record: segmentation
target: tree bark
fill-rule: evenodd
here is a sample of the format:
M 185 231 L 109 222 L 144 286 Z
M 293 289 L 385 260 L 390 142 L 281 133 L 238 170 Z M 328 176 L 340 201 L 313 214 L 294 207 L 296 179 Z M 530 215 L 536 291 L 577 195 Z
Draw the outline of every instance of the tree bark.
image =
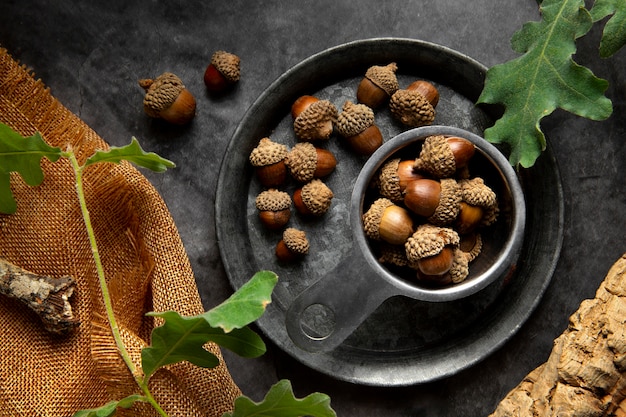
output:
M 4 260 L 0 258 L 0 293 L 19 300 L 39 315 L 46 330 L 57 334 L 66 333 L 79 326 L 79 320 L 74 317 L 69 300 L 74 290 L 74 281 L 70 276 L 55 278 L 34 274 Z

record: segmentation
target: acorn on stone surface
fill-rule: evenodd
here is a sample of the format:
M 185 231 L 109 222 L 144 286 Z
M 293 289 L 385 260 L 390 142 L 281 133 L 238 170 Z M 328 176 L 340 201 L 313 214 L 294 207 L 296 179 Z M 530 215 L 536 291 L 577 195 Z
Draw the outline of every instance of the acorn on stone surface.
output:
M 276 230 L 281 228 L 288 223 L 291 216 L 291 211 L 290 209 L 292 202 L 290 195 L 286 192 L 275 189 L 270 189 L 261 192 L 255 199 L 255 205 L 259 213 L 260 220 L 264 226 L 272 230 Z
M 287 175 L 287 167 L 285 163 L 285 159 L 288 153 L 288 149 L 285 145 L 274 142 L 268 136 L 260 140 L 256 148 L 253 149 L 249 157 L 251 164 L 255 167 L 256 175 L 263 186 L 268 187 L 277 187 L 281 185 L 286 181 Z
M 399 245 L 404 244 L 414 231 L 414 225 L 412 217 L 406 209 L 395 204 L 390 200 L 386 198 L 379 198 L 373 202 L 367 211 L 363 214 L 362 218 L 364 226 L 364 230 L 368 238 L 377 241 L 383 241 L 395 245 Z
M 405 244 L 406 255 L 410 266 L 425 275 L 430 276 L 442 276 L 450 271 L 454 262 L 454 253 L 460 241 L 460 238 L 457 232 L 450 228 L 435 226 L 427 223 L 419 226 L 413 234 L 407 240 Z
M 361 155 L 370 155 L 383 144 L 383 140 L 382 133 L 375 123 L 373 110 L 365 104 L 355 104 L 348 100 L 343 104 L 342 111 L 338 116 L 336 126 L 338 133 L 345 138 L 352 150 Z
M 460 204 L 460 209 L 456 224 L 457 229 L 461 234 L 473 232 L 476 228 L 491 225 L 496 221 L 498 213 L 498 207 L 496 194 L 490 187 L 485 184 L 483 178 L 477 177 L 470 179 L 463 179 L 458 182 L 462 200 Z
M 447 225 L 454 221 L 459 213 L 461 198 L 460 188 L 456 180 L 449 178 L 438 180 L 424 178 L 415 180 L 409 182 L 406 187 L 403 201 L 406 207 L 417 215 L 427 218 L 427 221 L 434 225 L 441 226 Z
M 224 91 L 240 80 L 240 59 L 237 55 L 221 50 L 213 53 L 211 60 L 205 71 L 203 79 L 208 90 L 212 92 L 220 92 Z
M 357 101 L 368 106 L 374 110 L 383 104 L 398 90 L 399 86 L 396 75 L 397 64 L 393 62 L 385 66 L 370 66 L 367 70 L 357 89 Z
M 302 182 L 307 182 L 315 178 L 322 178 L 327 176 L 334 171 L 337 164 L 336 158 L 332 152 L 328 150 L 315 147 L 311 142 L 301 142 L 296 144 L 288 153 L 284 162 L 288 168 L 290 173 L 295 180 Z
M 287 262 L 292 262 L 308 254 L 310 245 L 305 232 L 295 228 L 288 228 L 284 230 L 282 238 L 277 244 L 275 248 L 275 255 L 280 261 Z
M 424 141 L 420 154 L 415 161 L 415 168 L 428 173 L 435 177 L 442 178 L 453 176 L 458 169 L 465 167 L 475 152 L 475 145 L 468 140 L 460 137 L 448 137 L 441 135 L 428 136 Z
M 184 125 L 190 122 L 195 116 L 196 105 L 196 101 L 192 94 L 185 87 L 181 79 L 171 72 L 166 72 L 154 79 L 143 79 L 139 80 L 139 84 L 145 91 L 143 103 L 144 110 L 147 115 L 154 118 L 160 118 L 170 123 L 180 125 Z
M 293 195 L 293 202 L 296 209 L 299 213 L 305 216 L 321 216 L 329 210 L 332 200 L 334 196 L 332 190 L 323 182 L 319 179 L 314 179 L 296 190 Z
M 309 95 L 305 95 L 298 98 L 293 104 L 291 108 L 291 113 L 294 120 L 294 131 L 299 140 L 307 141 L 325 140 L 329 138 L 333 131 L 334 124 L 338 114 L 337 108 L 328 100 L 321 100 L 314 96 Z
M 416 127 L 429 125 L 433 123 L 435 116 L 435 107 L 439 99 L 439 95 L 437 89 L 431 84 L 425 81 L 411 83 L 406 89 L 398 89 L 391 97 L 388 105 L 393 116 L 403 124 L 412 127 Z
M 399 158 L 395 158 L 388 161 L 380 168 L 377 179 L 376 184 L 381 195 L 397 203 L 404 201 L 404 193 L 409 182 L 415 180 L 424 178 L 425 177 L 414 168 L 414 160 L 402 160 Z

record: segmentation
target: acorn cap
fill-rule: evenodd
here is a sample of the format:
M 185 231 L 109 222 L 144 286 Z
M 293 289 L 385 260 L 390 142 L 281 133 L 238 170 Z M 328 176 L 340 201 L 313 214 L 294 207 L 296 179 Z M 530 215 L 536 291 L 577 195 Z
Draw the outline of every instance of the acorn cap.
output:
M 479 233 L 475 233 L 475 241 L 473 245 L 469 251 L 465 251 L 463 247 L 463 237 L 460 242 L 459 247 L 465 254 L 468 259 L 468 262 L 472 262 L 480 253 L 482 249 L 483 244 L 482 237 Z
M 453 178 L 445 178 L 440 180 L 440 184 L 441 190 L 439 204 L 435 210 L 434 214 L 427 219 L 431 223 L 438 226 L 443 226 L 452 222 L 457 217 L 460 210 L 460 204 L 462 197 L 459 184 Z
M 448 228 L 435 226 L 430 224 L 423 224 L 418 227 L 413 235 L 409 237 L 405 245 L 406 255 L 409 262 L 412 263 L 416 262 L 420 259 L 438 254 L 446 246 L 450 245 L 457 246 L 460 240 L 458 233 L 452 229 Z
M 329 100 L 318 100 L 309 105 L 306 109 L 302 111 L 294 121 L 294 131 L 297 137 L 303 140 L 329 139 L 328 138 L 332 132 L 332 128 L 327 131 L 324 130 L 324 125 L 329 122 L 335 123 L 338 113 L 336 108 Z
M 372 66 L 367 69 L 365 76 L 367 78 L 373 83 L 385 91 L 390 96 L 398 90 L 399 86 L 395 72 L 397 71 L 397 64 L 393 62 L 385 66 Z
M 302 200 L 304 204 L 312 214 L 318 216 L 324 214 L 329 208 L 334 195 L 331 189 L 319 179 L 313 179 L 302 187 Z
M 484 213 L 481 225 L 486 226 L 493 224 L 497 218 L 499 210 L 497 202 L 497 197 L 495 193 L 490 187 L 485 184 L 483 179 L 477 176 L 476 178 L 460 180 L 458 184 L 459 184 L 462 201 L 473 206 L 483 207 Z
M 289 168 L 292 175 L 295 179 L 301 182 L 307 182 L 314 178 L 314 174 L 317 166 L 317 161 L 318 155 L 315 146 L 309 142 L 301 142 L 294 145 L 287 155 L 285 163 Z
M 452 176 L 456 171 L 456 164 L 453 152 L 446 139 L 443 135 L 433 135 L 425 139 L 419 156 L 416 160 L 414 166 L 416 169 L 424 171 L 438 178 L 443 178 Z
M 371 108 L 364 104 L 355 104 L 348 100 L 343 104 L 342 111 L 338 116 L 336 124 L 337 130 L 340 135 L 347 138 L 350 137 L 355 136 L 362 132 L 374 124 L 374 112 Z
M 145 79 L 139 80 L 139 85 L 146 90 L 143 102 L 145 112 L 150 116 L 156 118 L 160 117 L 160 112 L 170 107 L 178 97 L 185 87 L 181 79 L 171 72 L 166 72 L 154 79 Z
M 363 214 L 362 218 L 364 226 L 364 230 L 368 238 L 375 240 L 380 240 L 379 229 L 382 217 L 386 208 L 395 205 L 392 201 L 386 198 L 379 198 L 373 202 L 368 210 Z
M 398 175 L 398 167 L 401 160 L 400 158 L 394 158 L 385 163 L 381 168 L 379 172 L 377 186 L 381 195 L 395 202 L 400 202 L 403 200 L 404 196 L 400 188 L 400 179 Z
M 240 58 L 236 55 L 221 50 L 214 52 L 211 58 L 211 64 L 230 82 L 237 82 L 240 78 Z
M 395 245 L 389 244 L 385 242 L 381 242 L 380 247 L 380 255 L 378 261 L 385 264 L 398 266 L 400 267 L 404 267 L 408 265 L 408 261 L 406 256 L 406 252 L 403 245 Z
M 461 282 L 465 280 L 469 274 L 469 261 L 467 255 L 457 247 L 454 250 L 453 262 L 451 267 L 449 271 L 448 271 L 451 277 L 452 283 L 456 284 Z
M 294 228 L 288 228 L 284 230 L 282 238 L 284 242 L 288 249 L 294 253 L 303 255 L 308 253 L 310 246 L 305 232 Z
M 401 122 L 407 126 L 416 127 L 433 124 L 435 116 L 435 110 L 431 103 L 418 92 L 409 90 L 397 90 L 391 97 L 389 104 L 392 115 Z
M 256 167 L 271 165 L 284 160 L 288 153 L 287 147 L 285 145 L 274 142 L 269 138 L 266 137 L 261 139 L 257 147 L 253 149 L 249 157 L 251 164 Z
M 286 192 L 275 189 L 270 189 L 260 193 L 256 198 L 255 203 L 257 209 L 261 211 L 272 211 L 274 212 L 289 209 L 291 205 L 292 201 L 290 195 Z

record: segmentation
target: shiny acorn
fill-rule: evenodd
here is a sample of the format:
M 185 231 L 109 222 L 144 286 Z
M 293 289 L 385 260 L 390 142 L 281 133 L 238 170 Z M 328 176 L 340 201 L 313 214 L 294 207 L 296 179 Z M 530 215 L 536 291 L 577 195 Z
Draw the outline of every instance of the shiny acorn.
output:
M 415 161 L 415 168 L 425 172 L 437 178 L 444 178 L 454 176 L 460 168 L 465 168 L 475 153 L 475 145 L 467 139 L 454 136 L 432 135 L 425 139 L 422 148 L 418 157 Z
M 404 208 L 395 204 L 390 200 L 386 198 L 379 198 L 373 202 L 367 211 L 363 214 L 362 218 L 365 232 L 368 238 L 377 241 L 383 241 L 393 245 L 403 245 L 406 241 L 414 232 L 414 223 L 412 218 L 408 211 Z
M 302 141 L 307 141 L 328 140 L 333 131 L 338 112 L 335 106 L 328 100 L 321 100 L 314 96 L 308 95 L 304 95 L 295 100 L 291 108 L 291 114 L 294 121 L 294 132 L 297 138 Z
M 309 253 L 310 244 L 304 231 L 294 228 L 288 228 L 283 231 L 282 239 L 277 244 L 275 248 L 275 255 L 280 262 L 292 262 L 297 260 Z
M 166 72 L 154 79 L 143 79 L 139 80 L 139 84 L 145 91 L 143 103 L 144 110 L 147 115 L 154 118 L 159 118 L 173 124 L 182 125 L 188 124 L 195 117 L 196 105 L 196 101 L 194 97 L 185 87 L 181 79 L 173 73 Z
M 332 152 L 326 149 L 315 147 L 311 142 L 301 142 L 296 144 L 288 153 L 285 159 L 285 163 L 292 177 L 300 182 L 307 182 L 315 178 L 323 178 L 329 175 L 334 171 L 337 164 L 336 158 Z
M 300 214 L 306 217 L 310 216 L 317 217 L 324 215 L 329 209 L 334 195 L 331 189 L 323 182 L 319 179 L 314 179 L 301 187 L 295 190 L 293 196 L 293 202 L 296 209 Z
M 240 59 L 237 55 L 221 50 L 213 53 L 209 65 L 206 67 L 203 78 L 205 85 L 209 91 L 217 93 L 225 91 L 239 81 L 240 77 Z
M 274 230 L 280 229 L 289 222 L 291 215 L 291 207 L 292 201 L 290 195 L 286 192 L 275 189 L 271 189 L 260 192 L 255 200 L 255 205 L 259 213 L 259 218 L 262 224 L 269 229 Z
M 386 102 L 398 90 L 399 86 L 396 74 L 398 68 L 396 63 L 393 62 L 384 66 L 375 65 L 368 68 L 364 76 L 358 86 L 356 95 L 358 102 L 364 104 L 373 109 L 377 109 Z
M 256 176 L 264 187 L 278 187 L 285 183 L 288 174 L 288 170 L 284 160 L 288 154 L 288 150 L 286 146 L 272 141 L 268 136 L 260 140 L 256 148 L 254 148 L 249 156 L 249 161 L 255 168 Z
M 348 100 L 343 104 L 342 111 L 338 116 L 336 126 L 338 132 L 346 141 L 354 152 L 361 155 L 370 155 L 383 144 L 383 140 L 382 133 L 375 123 L 373 110 L 365 104 L 355 104 Z

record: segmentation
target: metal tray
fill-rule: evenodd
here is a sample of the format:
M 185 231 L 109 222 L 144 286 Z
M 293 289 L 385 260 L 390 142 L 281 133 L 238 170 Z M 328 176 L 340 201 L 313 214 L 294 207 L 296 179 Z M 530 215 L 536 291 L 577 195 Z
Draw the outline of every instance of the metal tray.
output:
M 402 386 L 437 380 L 474 365 L 496 350 L 518 330 L 535 308 L 549 283 L 557 262 L 563 239 L 563 201 L 559 169 L 549 146 L 533 167 L 518 173 L 526 197 L 527 215 L 524 246 L 515 272 L 474 295 L 457 301 L 437 303 L 419 301 L 400 296 L 390 297 L 340 345 L 330 352 L 309 352 L 300 348 L 290 339 L 285 326 L 285 312 L 297 295 L 331 271 L 350 254 L 353 244 L 349 216 L 351 194 L 354 182 L 367 158 L 355 155 L 336 134 L 326 143 L 317 145 L 331 150 L 338 159 L 337 169 L 323 181 L 333 190 L 334 196 L 330 211 L 321 218 L 313 220 L 301 218 L 295 211 L 288 225 L 306 230 L 312 249 L 303 261 L 287 265 L 276 262 L 274 249 L 282 233 L 269 231 L 260 224 L 254 202 L 262 189 L 247 158 L 262 137 L 293 147 L 296 142 L 290 110 L 291 105 L 300 95 L 309 94 L 332 101 L 340 111 L 346 99 L 356 102 L 356 89 L 368 66 L 397 62 L 399 86 L 404 87 L 416 79 L 427 79 L 438 87 L 440 95 L 435 124 L 458 127 L 480 135 L 497 117 L 498 108 L 476 106 L 487 69 L 475 60 L 445 47 L 422 41 L 396 38 L 378 38 L 352 42 L 325 50 L 305 60 L 282 75 L 259 97 L 247 112 L 234 134 L 221 166 L 216 199 L 216 227 L 221 256 L 231 285 L 238 289 L 258 270 L 272 270 L 278 274 L 279 280 L 267 311 L 257 323 L 262 332 L 279 347 L 310 368 L 345 381 L 372 386 Z M 407 129 L 392 118 L 387 108 L 376 111 L 376 123 L 387 140 Z M 291 194 L 298 185 L 291 181 L 282 188 Z

